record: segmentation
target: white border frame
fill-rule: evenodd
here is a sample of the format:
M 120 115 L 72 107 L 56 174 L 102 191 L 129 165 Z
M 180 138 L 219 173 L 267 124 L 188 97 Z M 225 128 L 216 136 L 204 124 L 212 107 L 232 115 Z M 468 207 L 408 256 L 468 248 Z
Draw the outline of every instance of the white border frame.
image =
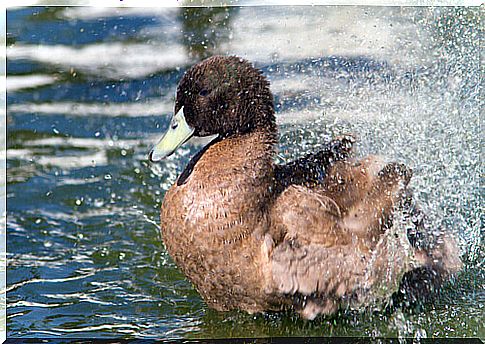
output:
M 0 19 L 0 147 L 0 184 L 2 189 L 0 193 L 0 342 L 3 343 L 6 339 L 7 330 L 6 321 L 6 306 L 7 268 L 6 251 L 7 247 L 6 236 L 6 218 L 7 206 L 6 201 L 7 195 L 6 184 L 7 180 L 6 157 L 7 122 L 6 111 L 6 44 L 7 40 L 6 29 L 6 10 L 10 7 L 39 6 L 68 6 L 113 7 L 187 7 L 210 6 L 216 7 L 227 6 L 284 6 L 288 5 L 309 6 L 319 6 L 323 5 L 330 6 L 419 6 L 458 6 L 463 7 L 478 6 L 484 6 L 480 0 L 300 0 L 268 0 L 264 1 L 258 0 L 194 0 L 187 4 L 181 0 L 163 0 L 163 4 L 156 0 L 62 0 L 58 1 L 40 0 L 2 0 Z

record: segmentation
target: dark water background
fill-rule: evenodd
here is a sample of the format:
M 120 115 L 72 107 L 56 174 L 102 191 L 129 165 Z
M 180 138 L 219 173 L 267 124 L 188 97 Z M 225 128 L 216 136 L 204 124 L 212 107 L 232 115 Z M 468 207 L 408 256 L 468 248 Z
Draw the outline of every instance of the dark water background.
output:
M 7 260 L 7 324 L 9 337 L 155 337 L 159 338 L 301 336 L 401 336 L 440 337 L 485 336 L 485 298 L 482 166 L 480 162 L 482 133 L 480 123 L 480 42 L 483 8 L 318 7 L 279 7 L 163 9 L 41 8 L 20 8 L 7 10 Z M 286 160 L 316 149 L 331 136 L 351 132 L 358 136 L 358 154 L 378 153 L 411 166 L 415 172 L 411 183 L 435 227 L 451 231 L 459 238 L 466 269 L 445 287 L 443 296 L 419 309 L 377 313 L 342 312 L 336 316 L 307 323 L 290 314 L 247 315 L 241 312 L 219 313 L 209 310 L 166 253 L 158 231 L 159 211 L 163 195 L 202 142 L 190 142 L 159 166 L 147 163 L 147 152 L 168 123 L 175 88 L 185 69 L 200 59 L 216 53 L 237 54 L 253 61 L 269 77 L 275 94 L 281 137 L 279 160 Z

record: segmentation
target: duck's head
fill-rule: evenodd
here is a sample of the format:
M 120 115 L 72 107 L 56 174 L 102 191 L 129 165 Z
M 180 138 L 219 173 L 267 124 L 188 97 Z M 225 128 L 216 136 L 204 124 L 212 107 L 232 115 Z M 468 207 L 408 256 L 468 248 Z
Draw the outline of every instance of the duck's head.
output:
M 164 135 L 151 151 L 149 156 L 151 161 L 155 162 L 169 156 L 180 146 L 193 136 L 204 136 L 217 135 L 222 139 L 235 135 L 240 135 L 258 130 L 265 130 L 271 133 L 276 133 L 276 127 L 272 94 L 269 89 L 269 83 L 259 70 L 255 68 L 247 61 L 235 56 L 213 56 L 191 67 L 184 75 L 178 85 L 174 113 L 168 129 Z

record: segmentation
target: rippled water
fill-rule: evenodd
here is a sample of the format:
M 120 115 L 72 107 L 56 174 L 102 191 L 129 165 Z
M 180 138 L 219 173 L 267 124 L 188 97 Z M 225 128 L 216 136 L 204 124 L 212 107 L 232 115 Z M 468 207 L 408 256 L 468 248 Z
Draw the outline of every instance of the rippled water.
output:
M 485 337 L 485 297 L 483 207 L 480 112 L 479 17 L 484 14 L 478 8 L 320 7 L 299 6 L 187 9 L 18 8 L 7 11 L 7 125 L 7 203 L 8 263 L 7 324 L 9 337 L 48 336 L 92 337 L 156 337 L 367 336 Z M 204 142 L 190 142 L 163 163 L 154 166 L 147 161 L 147 151 L 168 123 L 176 85 L 185 69 L 199 59 L 215 53 L 237 54 L 253 61 L 270 78 L 277 105 L 277 116 L 281 132 L 280 161 L 314 150 L 332 135 L 353 132 L 358 138 L 358 154 L 378 153 L 411 166 L 415 173 L 411 184 L 435 226 L 453 231 L 459 239 L 466 267 L 437 300 L 420 308 L 370 314 L 346 312 L 307 323 L 290 314 L 248 315 L 241 312 L 219 313 L 208 309 L 168 256 L 158 232 L 158 214 L 163 196 L 190 157 Z

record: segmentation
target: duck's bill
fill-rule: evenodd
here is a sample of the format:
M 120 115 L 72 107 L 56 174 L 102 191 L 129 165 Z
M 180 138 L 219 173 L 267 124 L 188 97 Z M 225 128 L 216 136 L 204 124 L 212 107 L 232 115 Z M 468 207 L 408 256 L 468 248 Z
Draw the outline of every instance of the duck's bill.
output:
M 155 162 L 159 161 L 169 156 L 179 147 L 184 143 L 190 139 L 194 132 L 194 128 L 190 127 L 187 123 L 184 116 L 183 107 L 173 116 L 170 125 L 167 131 L 160 140 L 154 147 L 151 151 L 149 155 L 150 161 Z

